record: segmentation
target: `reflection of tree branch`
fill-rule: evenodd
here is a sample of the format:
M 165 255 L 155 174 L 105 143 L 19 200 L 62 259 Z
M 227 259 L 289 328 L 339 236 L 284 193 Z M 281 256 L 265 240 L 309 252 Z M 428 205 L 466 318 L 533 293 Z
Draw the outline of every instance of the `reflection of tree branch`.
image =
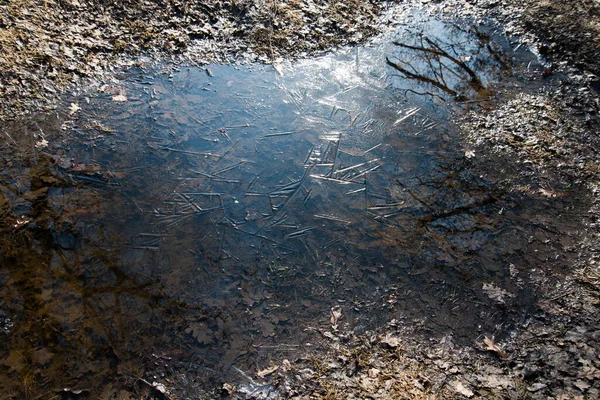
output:
M 504 69 L 510 72 L 512 69 L 502 56 L 501 52 L 494 49 L 491 44 L 490 37 L 486 34 L 482 32 L 474 25 L 470 28 L 472 28 L 475 34 L 478 38 L 486 47 L 488 51 L 496 60 L 502 67 Z
M 443 49 L 436 43 L 429 38 L 423 39 L 432 47 L 420 46 L 413 46 L 394 41 L 393 44 L 397 46 L 411 50 L 418 51 L 446 58 L 458 66 L 468 74 L 471 79 L 471 86 L 479 92 L 485 90 L 485 88 L 480 79 L 477 75 L 466 63 L 451 55 Z
M 471 210 L 496 202 L 498 199 L 490 195 L 488 195 L 482 199 L 466 205 L 460 206 L 439 212 L 435 212 L 434 214 L 419 218 L 419 224 L 425 225 L 440 219 L 446 218 L 462 214 Z
M 433 207 L 432 207 L 425 201 L 418 196 L 405 185 L 400 181 L 399 180 L 397 181 L 403 190 L 404 190 L 415 200 L 424 206 L 430 211 L 435 214 L 435 211 Z
M 444 76 L 443 69 L 445 66 L 441 61 L 438 55 L 435 57 L 427 57 L 426 59 L 430 69 L 433 73 L 434 75 L 434 79 L 438 80 L 439 79 L 443 85 L 448 86 L 448 85 L 445 80 Z M 435 59 L 437 61 L 438 67 L 434 67 L 433 62 L 432 64 L 432 59 Z M 421 44 L 423 43 L 423 39 L 421 37 Z
M 444 68 L 447 70 L 457 78 L 462 80 L 463 77 L 457 72 L 453 69 L 444 63 L 439 60 L 438 61 L 440 65 L 440 69 Z M 445 81 L 444 84 L 446 84 Z
M 440 55 L 447 58 L 462 68 L 471 77 L 473 82 L 478 82 L 481 86 L 481 81 L 477 75 L 466 63 L 455 57 L 451 55 L 444 50 L 436 43 L 429 38 L 425 38 L 428 44 L 433 47 L 438 51 Z
M 444 101 L 444 98 L 436 94 L 427 92 L 418 92 L 412 89 L 407 89 L 404 91 L 405 95 L 408 93 L 414 93 L 414 94 L 422 96 L 422 95 L 426 95 L 440 99 L 442 101 Z
M 394 63 L 386 56 L 386 63 L 405 75 L 410 78 L 430 84 L 458 99 L 462 100 L 465 96 L 459 96 L 457 92 L 451 89 L 447 86 L 435 80 L 428 77 L 413 73 L 407 70 L 398 64 Z

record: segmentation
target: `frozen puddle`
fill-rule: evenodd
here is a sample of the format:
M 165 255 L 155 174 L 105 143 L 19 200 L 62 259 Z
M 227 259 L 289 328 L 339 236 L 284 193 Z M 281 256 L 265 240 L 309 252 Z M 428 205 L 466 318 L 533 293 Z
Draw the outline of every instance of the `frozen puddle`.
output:
M 144 376 L 148 383 L 170 374 L 160 360 L 189 365 L 201 387 L 213 387 L 225 379 L 251 384 L 250 373 L 267 367 L 270 359 L 290 357 L 313 347 L 316 331 L 372 329 L 394 318 L 421 321 L 432 336 L 448 333 L 471 340 L 481 332 L 498 335 L 511 312 L 524 313 L 532 303 L 532 292 L 518 285 L 514 277 L 553 252 L 552 244 L 527 238 L 552 235 L 539 228 L 538 214 L 559 219 L 561 204 L 514 201 L 469 172 L 471 164 L 449 119 L 454 109 L 484 100 L 508 65 L 507 44 L 496 45 L 486 34 L 435 21 L 420 21 L 415 28 L 367 47 L 345 50 L 320 58 L 279 65 L 183 67 L 175 71 L 137 70 L 67 103 L 64 114 L 76 119 L 60 128 L 64 117 L 36 119 L 7 132 L 0 154 L 3 160 L 0 205 L 20 218 L 14 230 L 30 232 L 28 239 L 5 245 L 0 276 L 0 317 L 3 341 L 0 364 L 9 378 L 34 370 L 64 388 L 88 375 Z

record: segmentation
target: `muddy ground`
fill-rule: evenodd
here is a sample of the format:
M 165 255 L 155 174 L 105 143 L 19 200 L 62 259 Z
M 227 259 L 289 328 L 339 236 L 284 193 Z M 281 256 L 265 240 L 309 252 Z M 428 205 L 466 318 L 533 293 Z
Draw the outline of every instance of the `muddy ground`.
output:
M 600 397 L 600 318 L 598 314 L 600 286 L 600 82 L 600 2 L 596 0 L 573 1 L 563 0 L 476 0 L 404 1 L 403 5 L 419 5 L 443 16 L 469 15 L 475 18 L 490 17 L 545 58 L 547 83 L 537 94 L 506 90 L 487 105 L 459 116 L 467 142 L 465 152 L 483 176 L 510 191 L 554 200 L 571 195 L 573 185 L 587 188 L 587 209 L 572 216 L 582 222 L 584 240 L 574 246 L 558 247 L 570 264 L 559 269 L 550 257 L 540 257 L 540 268 L 527 275 L 514 273 L 515 285 L 536 287 L 538 305 L 497 341 L 490 332 L 482 332 L 478 341 L 469 345 L 459 344 L 450 336 L 430 339 L 418 321 L 395 320 L 374 332 L 353 332 L 336 309 L 331 311 L 332 328 L 318 332 L 322 339 L 314 352 L 281 361 L 252 378 L 260 384 L 249 387 L 226 381 L 217 396 L 236 398 L 292 398 L 366 398 L 395 399 L 476 398 L 591 399 Z M 387 24 L 379 16 L 388 5 L 377 1 L 228 1 L 187 2 L 175 0 L 149 1 L 32 1 L 0 1 L 0 117 L 4 120 L 53 108 L 64 91 L 73 91 L 93 80 L 101 80 L 115 70 L 155 60 L 197 64 L 257 60 L 269 62 L 285 57 L 299 57 L 365 41 Z M 113 383 L 95 391 L 68 389 L 54 398 L 159 398 L 164 399 L 189 398 L 183 366 L 172 358 L 157 367 L 157 382 L 124 380 L 121 386 Z M 2 205 L 2 236 L 13 235 L 20 222 Z M 33 387 L 24 392 L 11 392 L 12 396 L 40 396 Z M 548 229 L 561 229 L 548 221 Z M 498 308 L 507 306 L 500 298 Z

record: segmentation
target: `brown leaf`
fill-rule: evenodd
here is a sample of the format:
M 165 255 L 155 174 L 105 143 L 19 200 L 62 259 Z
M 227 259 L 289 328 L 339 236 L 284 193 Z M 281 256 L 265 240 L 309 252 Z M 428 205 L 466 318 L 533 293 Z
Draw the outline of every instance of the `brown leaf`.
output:
M 505 352 L 499 347 L 495 344 L 493 336 L 490 340 L 486 335 L 483 340 L 485 346 L 485 350 L 491 351 L 495 353 L 501 357 L 502 358 L 506 358 L 507 356 Z
M 574 384 L 577 388 L 583 392 L 590 388 L 590 384 L 585 381 L 581 380 L 577 380 Z
M 97 172 L 101 170 L 102 168 L 101 166 L 92 164 L 90 165 L 80 164 L 76 164 L 78 165 L 73 166 L 72 170 L 78 172 Z
M 486 350 L 491 350 L 489 351 L 497 352 L 501 351 L 498 346 L 494 343 L 494 337 L 491 338 L 491 339 L 486 336 L 483 340 L 486 347 Z
M 201 344 L 207 345 L 213 343 L 215 339 L 214 333 L 210 330 L 202 323 L 196 323 L 189 326 L 185 331 L 187 333 L 191 333 L 194 338 Z
M 271 323 L 268 321 L 261 321 L 261 327 L 260 331 L 264 337 L 269 337 L 274 335 L 276 327 Z

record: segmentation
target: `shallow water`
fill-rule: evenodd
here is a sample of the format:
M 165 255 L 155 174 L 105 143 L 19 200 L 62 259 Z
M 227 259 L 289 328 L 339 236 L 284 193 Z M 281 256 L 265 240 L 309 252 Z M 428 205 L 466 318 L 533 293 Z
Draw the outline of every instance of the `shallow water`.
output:
M 475 34 L 458 25 L 419 19 L 394 36 L 380 38 L 367 47 L 343 50 L 323 57 L 278 65 L 188 67 L 133 70 L 69 100 L 57 116 L 42 116 L 6 129 L 0 154 L 3 161 L 0 184 L 4 226 L 0 278 L 0 353 L 3 378 L 39 387 L 85 389 L 101 381 L 134 381 L 141 377 L 150 382 L 177 374 L 167 364 L 185 365 L 197 388 L 210 389 L 223 381 L 252 382 L 246 375 L 267 366 L 270 360 L 297 356 L 319 345 L 320 331 L 337 330 L 363 332 L 393 319 L 422 324 L 424 334 L 436 337 L 449 333 L 469 344 L 480 334 L 503 335 L 507 321 L 524 320 L 535 304 L 535 293 L 516 279 L 552 259 L 554 264 L 577 239 L 548 229 L 547 221 L 562 221 L 564 230 L 576 231 L 563 213 L 574 206 L 565 198 L 532 198 L 502 190 L 472 173 L 477 160 L 466 154 L 451 118 L 455 111 L 485 103 L 496 85 L 527 85 L 510 70 L 510 43 L 495 34 Z M 530 54 L 518 53 L 519 64 L 541 69 Z

